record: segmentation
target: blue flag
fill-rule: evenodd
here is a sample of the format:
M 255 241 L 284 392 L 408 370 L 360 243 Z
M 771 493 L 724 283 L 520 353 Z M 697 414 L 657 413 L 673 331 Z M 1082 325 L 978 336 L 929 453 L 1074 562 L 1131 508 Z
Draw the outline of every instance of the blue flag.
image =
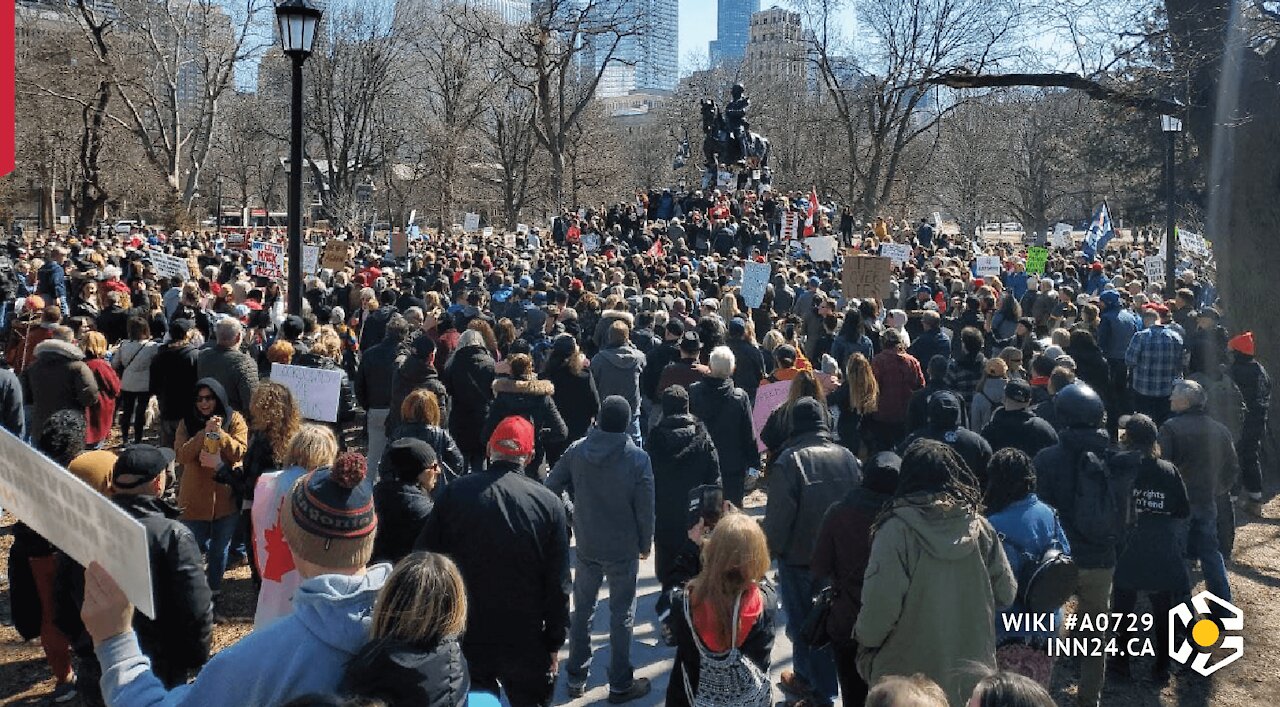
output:
M 1095 211 L 1088 228 L 1083 245 L 1083 253 L 1088 260 L 1092 261 L 1096 258 L 1096 254 L 1104 249 L 1106 245 L 1115 235 L 1108 207 L 1105 200 Z

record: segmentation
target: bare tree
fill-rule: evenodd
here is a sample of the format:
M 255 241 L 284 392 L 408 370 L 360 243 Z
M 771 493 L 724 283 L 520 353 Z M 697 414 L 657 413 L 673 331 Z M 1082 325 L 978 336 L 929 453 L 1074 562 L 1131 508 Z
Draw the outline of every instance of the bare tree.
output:
M 515 229 L 528 200 L 535 175 L 532 170 L 537 142 L 533 132 L 534 107 L 531 95 L 509 84 L 504 98 L 494 102 L 479 129 L 485 137 L 485 149 L 483 153 L 489 163 L 498 165 L 498 181 L 502 199 L 506 228 Z

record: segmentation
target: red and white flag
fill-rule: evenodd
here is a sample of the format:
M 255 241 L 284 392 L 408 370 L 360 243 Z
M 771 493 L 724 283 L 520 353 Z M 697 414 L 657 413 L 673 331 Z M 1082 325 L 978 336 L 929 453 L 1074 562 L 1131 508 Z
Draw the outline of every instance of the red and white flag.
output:
M 663 244 L 660 239 L 655 239 L 654 244 L 647 250 L 647 255 L 657 259 L 665 258 L 665 252 Z
M 816 189 L 811 187 L 811 192 L 808 199 L 808 208 L 803 231 L 803 237 L 809 237 L 815 235 L 817 224 L 817 217 L 820 211 Z

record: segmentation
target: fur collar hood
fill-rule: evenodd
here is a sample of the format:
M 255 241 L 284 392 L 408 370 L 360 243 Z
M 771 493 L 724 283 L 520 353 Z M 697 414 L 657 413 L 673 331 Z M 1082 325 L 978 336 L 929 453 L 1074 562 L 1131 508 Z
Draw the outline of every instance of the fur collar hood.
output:
M 554 385 L 549 381 L 536 379 L 528 380 L 509 378 L 496 378 L 491 385 L 495 394 L 500 393 L 506 393 L 549 396 L 554 394 Z

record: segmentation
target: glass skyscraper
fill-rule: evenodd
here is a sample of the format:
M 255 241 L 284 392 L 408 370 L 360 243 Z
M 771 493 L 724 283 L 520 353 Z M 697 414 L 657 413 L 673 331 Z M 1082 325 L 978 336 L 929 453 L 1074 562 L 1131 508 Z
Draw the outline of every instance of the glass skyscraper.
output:
M 739 62 L 743 59 L 750 34 L 750 22 L 752 14 L 760 10 L 760 0 L 718 0 L 717 15 L 717 39 L 709 42 L 709 57 L 712 67 L 727 62 Z

